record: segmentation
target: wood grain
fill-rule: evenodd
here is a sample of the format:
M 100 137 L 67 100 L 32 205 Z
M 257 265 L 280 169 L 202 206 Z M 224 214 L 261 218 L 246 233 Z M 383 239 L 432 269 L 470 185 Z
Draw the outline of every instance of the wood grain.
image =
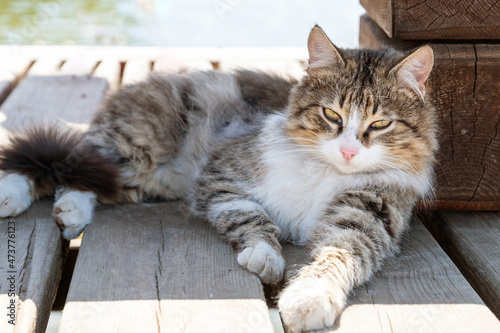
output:
M 27 212 L 17 217 L 5 219 L 0 219 L 0 267 L 0 305 L 2 309 L 2 318 L 0 322 L 0 331 L 5 333 L 12 332 L 44 332 L 55 295 L 62 268 L 62 263 L 68 247 L 68 243 L 63 241 L 60 235 L 60 231 L 51 217 L 52 205 L 50 201 L 36 202 Z M 15 287 L 15 299 L 18 306 L 15 326 L 9 324 L 7 320 L 7 307 L 12 298 L 9 294 L 11 286 L 7 278 L 14 275 L 13 283 Z M 14 248 L 15 268 L 12 270 L 7 260 L 8 242 L 8 222 L 14 222 L 10 225 L 15 225 L 14 241 Z
M 488 308 L 420 221 L 414 219 L 410 231 L 403 241 L 401 254 L 385 264 L 381 271 L 370 282 L 355 289 L 349 299 L 349 304 L 332 329 L 323 331 L 337 333 L 352 332 L 500 332 L 500 322 Z M 307 257 L 304 253 L 305 249 L 285 248 L 287 258 L 298 258 L 292 264 L 297 266 Z
M 88 75 L 80 76 L 73 75 L 61 76 L 36 76 L 28 75 L 9 96 L 3 104 L 1 111 L 4 115 L 1 126 L 12 129 L 19 129 L 33 123 L 53 122 L 60 121 L 64 123 L 85 124 L 89 123 L 95 110 L 98 106 L 108 88 L 106 80 Z M 26 102 L 29 95 L 29 103 Z
M 176 332 L 272 332 L 272 327 L 260 280 L 237 264 L 235 253 L 207 224 L 186 214 L 187 207 L 180 202 L 165 203 L 137 206 L 133 205 L 109 206 L 98 209 L 94 223 L 86 228 L 63 315 L 59 332 L 149 332 L 153 331 Z
M 500 40 L 500 3 L 495 0 L 471 0 L 467 1 L 443 0 L 359 0 L 370 17 L 392 38 L 410 40 Z
M 435 65 L 429 81 L 432 101 L 437 108 L 441 132 L 439 136 L 440 146 L 436 171 L 437 177 L 437 206 L 458 209 L 500 209 L 500 159 L 500 137 L 497 132 L 500 121 L 500 44 L 430 44 L 435 53 Z M 390 38 L 366 15 L 361 18 L 360 31 L 360 47 L 375 48 L 392 47 L 401 50 L 408 50 L 420 44 L 413 42 L 401 42 Z
M 16 223 L 15 245 L 16 269 L 16 293 L 18 300 L 18 308 L 16 326 L 7 325 L 5 318 L 0 321 L 0 332 L 44 332 L 58 285 L 62 268 L 62 263 L 68 250 L 68 243 L 62 240 L 59 229 L 52 218 L 52 200 L 35 203 L 22 215 L 0 221 L 1 230 L 0 235 L 0 252 L 3 259 L 0 263 L 0 303 L 3 309 L 10 298 L 6 291 L 11 287 L 7 283 L 7 234 L 8 220 Z M 19 129 L 31 122 L 56 120 L 87 123 L 107 88 L 105 81 L 101 79 L 92 79 L 87 76 L 27 76 L 13 91 L 2 105 L 1 113 L 3 121 L 0 125 L 4 133 L 6 129 Z M 47 74 L 52 72 L 47 68 Z
M 427 224 L 441 245 L 456 263 L 462 272 L 481 297 L 494 313 L 500 319 L 500 249 L 499 245 L 500 237 L 500 213 L 470 212 L 459 213 L 455 212 L 439 212 L 427 219 Z

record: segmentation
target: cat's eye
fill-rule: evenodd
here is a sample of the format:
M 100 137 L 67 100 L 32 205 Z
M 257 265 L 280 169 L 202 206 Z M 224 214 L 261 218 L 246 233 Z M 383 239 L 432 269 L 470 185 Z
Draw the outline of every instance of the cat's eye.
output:
M 391 121 L 387 120 L 379 120 L 381 121 L 377 121 L 371 124 L 370 127 L 373 129 L 383 129 L 388 127 L 391 123 Z
M 342 123 L 342 119 L 339 114 L 332 110 L 328 108 L 323 108 L 324 113 L 325 117 L 329 119 L 330 121 L 338 123 Z

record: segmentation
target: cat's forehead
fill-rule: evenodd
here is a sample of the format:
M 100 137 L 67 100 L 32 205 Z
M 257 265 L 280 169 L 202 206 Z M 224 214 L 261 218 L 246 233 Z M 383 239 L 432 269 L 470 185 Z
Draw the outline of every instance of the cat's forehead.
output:
M 365 116 L 388 112 L 389 108 L 384 108 L 394 99 L 392 95 L 397 89 L 397 82 L 389 77 L 389 71 L 398 61 L 401 55 L 388 52 L 376 52 L 364 50 L 346 50 L 345 55 L 346 61 L 345 66 L 332 68 L 323 73 L 322 83 L 322 98 L 323 102 L 332 104 L 348 113 L 355 112 Z

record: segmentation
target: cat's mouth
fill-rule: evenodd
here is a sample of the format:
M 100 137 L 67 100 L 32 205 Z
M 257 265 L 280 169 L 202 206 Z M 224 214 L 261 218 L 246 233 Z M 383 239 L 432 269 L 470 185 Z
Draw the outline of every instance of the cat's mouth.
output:
M 362 173 L 364 172 L 363 168 L 358 165 L 355 161 L 350 160 L 350 161 L 345 160 L 341 160 L 339 161 L 335 161 L 334 165 L 337 170 L 344 174 L 351 174 Z

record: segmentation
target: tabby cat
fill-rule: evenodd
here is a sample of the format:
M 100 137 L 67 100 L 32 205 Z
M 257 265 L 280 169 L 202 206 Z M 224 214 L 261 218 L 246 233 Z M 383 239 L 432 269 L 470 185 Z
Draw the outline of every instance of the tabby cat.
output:
M 96 203 L 137 202 L 154 198 L 187 200 L 195 214 L 209 221 L 233 246 L 240 265 L 257 274 L 265 284 L 277 282 L 283 278 L 285 267 L 280 240 L 309 245 L 313 259 L 286 286 L 279 299 L 278 306 L 284 322 L 295 332 L 331 326 L 346 304 L 346 299 L 352 288 L 368 280 L 381 266 L 385 259 L 397 253 L 402 235 L 407 228 L 416 201 L 426 197 L 432 189 L 434 155 L 437 149 L 435 110 L 426 97 L 426 82 L 434 63 L 431 47 L 423 46 L 407 56 L 390 50 L 379 51 L 340 49 L 333 45 L 320 27 L 315 26 L 308 38 L 309 62 L 306 74 L 299 82 L 271 74 L 243 70 L 232 73 L 212 72 L 153 75 L 143 82 L 125 87 L 105 100 L 86 133 L 72 133 L 55 128 L 45 129 L 35 128 L 11 135 L 9 144 L 0 149 L 0 169 L 5 171 L 0 181 L 0 217 L 15 216 L 26 210 L 32 201 L 42 196 L 55 194 L 54 216 L 65 238 L 76 238 L 91 220 Z

